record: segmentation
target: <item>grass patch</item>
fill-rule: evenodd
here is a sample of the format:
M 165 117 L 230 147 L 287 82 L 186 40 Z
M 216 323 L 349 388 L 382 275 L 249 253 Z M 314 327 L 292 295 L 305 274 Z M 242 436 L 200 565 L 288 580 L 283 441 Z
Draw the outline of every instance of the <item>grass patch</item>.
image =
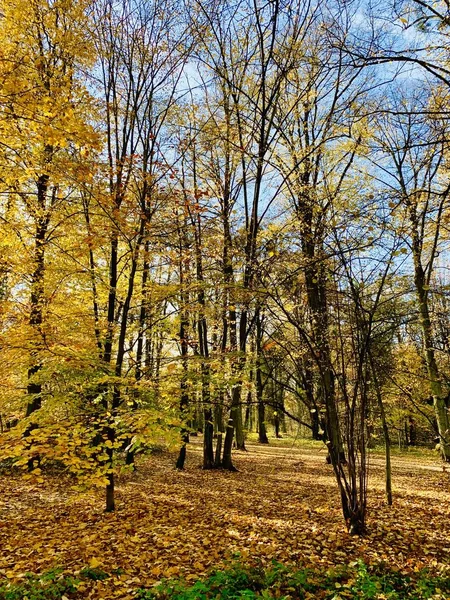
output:
M 98 568 L 86 567 L 80 571 L 80 576 L 86 579 L 89 579 L 95 581 L 102 581 L 108 578 L 110 575 L 104 571 Z
M 57 567 L 42 574 L 27 573 L 24 577 L 23 581 L 16 583 L 5 581 L 0 581 L 0 600 L 60 600 L 65 597 L 77 597 L 78 585 L 83 581 L 102 581 L 110 577 L 110 574 L 98 568 L 86 567 L 81 570 L 77 576 L 65 574 L 63 567 Z
M 251 432 L 246 434 L 246 441 L 256 444 L 262 448 L 272 446 L 282 448 L 290 448 L 294 447 L 298 449 L 303 449 L 307 450 L 311 449 L 318 450 L 326 450 L 326 447 L 323 441 L 318 440 L 314 440 L 310 437 L 306 438 L 289 434 L 281 434 L 283 437 L 277 438 L 273 435 L 268 434 L 269 444 L 259 444 L 259 437 L 257 433 Z
M 76 592 L 78 580 L 71 576 L 63 575 L 63 568 L 56 568 L 41 575 L 37 575 L 32 573 L 27 573 L 23 582 L 18 583 L 0 582 L 0 600 L 38 600 L 60 600 L 64 595 Z
M 164 580 L 153 588 L 138 590 L 136 598 L 142 600 L 253 600 L 259 599 L 298 600 L 311 600 L 315 598 L 325 600 L 375 600 L 383 598 L 385 600 L 445 600 L 450 595 L 450 577 L 434 577 L 425 571 L 411 576 L 390 570 L 385 565 L 367 566 L 361 562 L 347 566 L 343 566 L 323 571 L 311 569 L 297 569 L 277 563 L 270 568 L 244 566 L 237 563 L 229 565 L 223 570 L 214 570 L 205 578 L 194 583 L 179 579 Z
M 165 579 L 152 588 L 136 590 L 135 600 L 314 600 L 447 600 L 450 596 L 450 576 L 434 576 L 425 570 L 413 576 L 391 570 L 382 564 L 367 567 L 362 561 L 345 565 L 326 570 L 312 569 L 300 569 L 274 562 L 270 568 L 243 565 L 238 562 L 225 564 L 224 568 L 211 571 L 205 578 L 192 582 L 181 579 Z M 20 583 L 0 582 L 0 600 L 60 600 L 64 598 L 80 598 L 78 587 L 82 581 L 103 581 L 111 576 L 102 570 L 85 567 L 76 577 L 65 573 L 61 567 L 40 575 L 29 573 Z

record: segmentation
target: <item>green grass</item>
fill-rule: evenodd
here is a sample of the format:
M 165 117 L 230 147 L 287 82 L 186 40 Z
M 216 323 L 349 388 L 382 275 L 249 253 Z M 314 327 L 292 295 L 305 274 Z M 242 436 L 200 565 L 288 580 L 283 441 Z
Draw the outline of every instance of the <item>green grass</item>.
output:
M 450 598 L 450 576 L 434 576 L 425 571 L 410 575 L 391 570 L 383 564 L 367 566 L 360 561 L 328 570 L 295 568 L 274 562 L 270 568 L 244 565 L 234 562 L 224 565 L 224 569 L 216 569 L 194 583 L 179 579 L 164 580 L 150 589 L 136 589 L 135 600 L 307 600 L 445 600 Z M 82 580 L 98 581 L 108 579 L 111 575 L 101 570 L 88 567 L 80 571 L 77 577 L 65 573 L 61 567 L 40 575 L 28 573 L 21 583 L 0 582 L 0 600 L 60 600 L 64 598 L 80 598 L 77 588 Z
M 230 565 L 225 570 L 214 570 L 206 578 L 190 584 L 183 580 L 165 580 L 152 589 L 138 591 L 136 598 L 142 600 L 253 600 L 261 599 L 298 600 L 318 598 L 325 600 L 378 600 L 407 600 L 448 599 L 450 595 L 450 577 L 433 577 L 424 571 L 412 577 L 390 570 L 382 565 L 369 567 L 359 562 L 350 566 L 342 566 L 326 571 L 307 569 L 296 569 L 276 563 L 269 569 L 242 566 L 237 563 Z
M 26 574 L 23 582 L 19 583 L 0 582 L 0 600 L 59 600 L 66 594 L 71 594 L 76 591 L 76 587 L 78 582 L 74 577 L 65 575 L 62 568 L 57 568 L 40 575 L 30 573 Z
M 77 576 L 65 574 L 63 567 L 57 567 L 49 571 L 39 575 L 32 573 L 27 573 L 22 582 L 16 583 L 0 581 L 0 600 L 61 600 L 62 597 L 72 597 L 77 591 L 77 587 L 82 580 L 101 581 L 110 577 L 109 574 L 97 568 L 86 567 L 80 571 Z
M 277 438 L 273 435 L 269 433 L 268 435 L 269 441 L 269 446 L 287 448 L 291 447 L 309 449 L 321 449 L 325 450 L 326 448 L 322 441 L 313 440 L 310 438 L 297 437 L 283 433 L 281 438 Z M 246 435 L 246 441 L 253 443 L 258 444 L 258 434 L 254 432 L 248 432 Z M 261 444 L 261 447 L 268 446 Z
M 314 440 L 310 438 L 299 437 L 295 437 L 291 435 L 282 434 L 282 438 L 276 438 L 269 434 L 269 446 L 287 448 L 293 447 L 298 449 L 322 451 L 326 456 L 326 447 L 322 441 Z M 402 448 L 398 448 L 398 444 L 393 443 L 391 447 L 391 455 L 399 457 L 414 457 L 421 458 L 433 461 L 439 461 L 439 454 L 435 449 L 428 446 L 411 446 Z M 369 450 L 372 455 L 381 456 L 385 456 L 385 449 L 383 441 L 377 440 L 377 444 Z M 246 438 L 249 442 L 258 444 L 258 434 L 254 432 L 248 432 Z
M 440 458 L 439 454 L 436 450 L 429 447 L 421 446 L 412 446 L 401 448 L 396 445 L 391 445 L 391 455 L 398 457 L 414 457 L 439 462 Z M 385 448 L 383 444 L 377 444 L 374 448 L 370 448 L 370 454 L 385 456 Z

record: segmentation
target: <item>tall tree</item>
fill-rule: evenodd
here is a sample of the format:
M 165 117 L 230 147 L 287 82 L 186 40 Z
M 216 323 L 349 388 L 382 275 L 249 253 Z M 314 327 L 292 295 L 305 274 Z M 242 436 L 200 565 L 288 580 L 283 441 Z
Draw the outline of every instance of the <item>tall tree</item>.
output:
M 172 1 L 135 4 L 124 0 L 119 4 L 108 1 L 98 5 L 96 38 L 99 58 L 100 81 L 105 117 L 107 160 L 105 167 L 108 182 L 105 192 L 107 202 L 101 207 L 110 220 L 109 284 L 106 314 L 107 324 L 102 357 L 105 365 L 116 378 L 122 377 L 126 351 L 126 343 L 130 322 L 130 311 L 136 291 L 136 280 L 153 214 L 166 196 L 159 191 L 159 180 L 170 167 L 161 154 L 161 140 L 168 115 L 175 101 L 180 74 L 188 55 L 187 32 Z M 122 402 L 120 388 L 117 384 L 104 393 L 104 408 L 111 416 L 105 432 L 110 444 L 107 450 L 110 469 L 106 503 L 108 511 L 114 510 L 113 450 L 115 442 L 115 420 L 118 408 Z M 127 269 L 119 268 L 123 246 Z M 144 255 L 147 272 L 149 264 Z M 121 278 L 127 281 L 121 286 Z M 123 286 L 123 295 L 118 295 Z
M 423 341 L 423 354 L 428 373 L 430 390 L 433 397 L 442 457 L 445 461 L 450 461 L 450 428 L 448 394 L 437 360 L 434 347 L 434 328 L 430 307 L 431 284 L 437 256 L 446 246 L 442 233 L 443 220 L 448 212 L 448 201 L 450 190 L 447 172 L 444 166 L 448 148 L 447 125 L 441 120 L 426 115 L 429 99 L 419 91 L 414 92 L 408 102 L 406 90 L 399 90 L 391 95 L 391 110 L 379 118 L 380 134 L 377 140 L 378 168 L 383 172 L 391 197 L 390 205 L 393 216 L 397 221 L 411 253 L 413 264 L 413 277 Z M 388 164 L 382 160 L 383 155 L 389 158 Z
M 20 199 L 33 228 L 31 245 L 28 249 L 31 268 L 29 275 L 29 359 L 26 416 L 30 415 L 42 406 L 42 361 L 45 350 L 45 316 L 49 293 L 45 288 L 47 263 L 46 253 L 58 219 L 57 215 L 66 198 L 67 187 L 71 182 L 76 161 L 74 147 L 89 147 L 97 141 L 90 124 L 89 95 L 79 76 L 81 71 L 92 64 L 92 46 L 87 34 L 89 27 L 89 2 L 53 2 L 42 0 L 30 5 L 24 2 L 4 2 L 0 27 L 3 39 L 8 41 L 2 46 L 0 83 L 2 99 L 1 119 L 2 125 L 1 159 L 2 163 L 2 186 L 11 196 Z

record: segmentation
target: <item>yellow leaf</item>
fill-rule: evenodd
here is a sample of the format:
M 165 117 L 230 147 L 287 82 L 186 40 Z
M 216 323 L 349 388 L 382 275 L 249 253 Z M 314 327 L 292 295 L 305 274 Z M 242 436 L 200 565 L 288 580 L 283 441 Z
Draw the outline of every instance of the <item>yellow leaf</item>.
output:
M 92 568 L 96 568 L 102 563 L 95 557 L 93 557 L 89 562 L 89 566 Z

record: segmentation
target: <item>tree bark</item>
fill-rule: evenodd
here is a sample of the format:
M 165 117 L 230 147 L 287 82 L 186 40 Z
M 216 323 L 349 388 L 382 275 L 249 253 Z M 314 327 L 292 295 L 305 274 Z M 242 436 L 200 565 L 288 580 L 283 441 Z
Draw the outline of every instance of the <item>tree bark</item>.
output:
M 450 462 L 450 423 L 449 410 L 446 403 L 447 395 L 444 391 L 438 366 L 436 360 L 433 345 L 433 334 L 429 310 L 428 293 L 428 288 L 425 275 L 421 261 L 421 243 L 417 232 L 419 226 L 415 212 L 415 206 L 410 206 L 410 219 L 413 226 L 413 244 L 412 244 L 414 263 L 414 278 L 419 308 L 421 329 L 422 329 L 425 363 L 426 363 L 438 429 L 440 441 L 439 446 L 442 459 L 446 462 Z
M 234 433 L 234 429 L 233 420 L 230 418 L 227 425 L 226 433 L 224 443 L 224 447 L 222 464 L 223 468 L 232 471 L 237 471 L 232 462 L 232 448 Z
M 42 384 L 37 380 L 37 376 L 41 370 L 42 366 L 40 355 L 42 348 L 42 339 L 43 311 L 45 300 L 44 284 L 45 278 L 45 249 L 46 237 L 50 218 L 47 206 L 47 196 L 49 179 L 49 175 L 41 175 L 37 182 L 37 199 L 38 209 L 35 216 L 34 261 L 34 268 L 31 281 L 30 310 L 29 322 L 38 340 L 36 342 L 31 354 L 32 363 L 28 371 L 28 379 L 27 388 L 28 402 L 26 412 L 27 417 L 42 407 Z
M 259 442 L 263 444 L 268 444 L 269 440 L 267 434 L 265 419 L 265 407 L 263 393 L 262 368 L 262 320 L 260 307 L 257 308 L 256 323 L 256 371 L 255 378 L 258 413 L 258 420 Z
M 369 349 L 369 357 L 373 379 L 375 386 L 375 391 L 380 414 L 385 444 L 385 488 L 387 504 L 390 506 L 393 504 L 392 487 L 391 447 L 391 442 L 388 424 L 380 387 L 372 355 Z

